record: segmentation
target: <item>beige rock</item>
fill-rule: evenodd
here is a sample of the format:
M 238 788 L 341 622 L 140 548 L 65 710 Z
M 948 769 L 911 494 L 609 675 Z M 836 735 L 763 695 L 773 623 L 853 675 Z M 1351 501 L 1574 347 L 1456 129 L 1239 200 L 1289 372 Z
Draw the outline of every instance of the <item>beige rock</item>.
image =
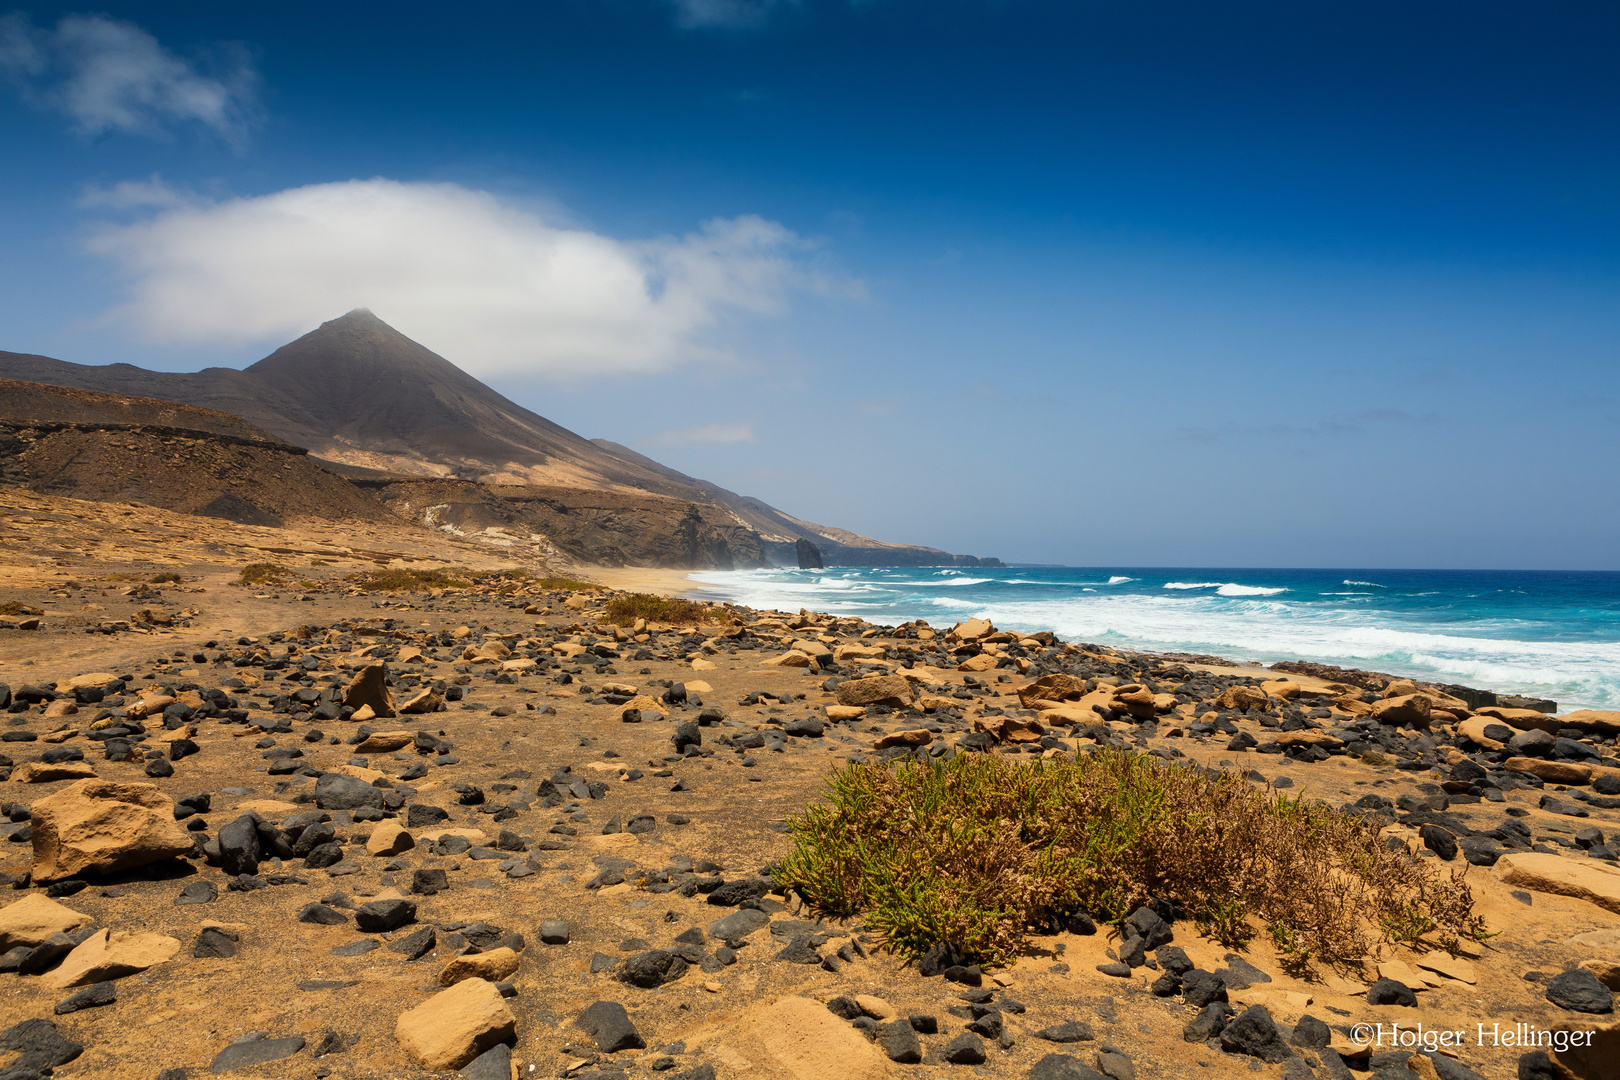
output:
M 1566 727 L 1574 727 L 1607 735 L 1620 735 L 1620 711 L 1604 710 L 1578 710 L 1556 718 L 1560 725 Z
M 476 978 L 495 982 L 508 978 L 518 970 L 520 959 L 519 954 L 507 946 L 484 952 L 456 957 L 442 969 L 438 978 L 439 985 L 449 987 L 468 979 Z
M 1579 898 L 1593 903 L 1613 913 L 1620 914 L 1620 870 L 1598 860 L 1565 858 L 1555 854 L 1533 853 L 1511 853 L 1500 858 L 1496 865 L 1498 876 L 1504 883 L 1542 892 Z
M 1476 716 L 1460 722 L 1458 726 L 1458 733 L 1477 744 L 1488 749 L 1501 749 L 1505 744 L 1484 734 L 1484 728 L 1493 725 L 1499 725 L 1500 721 L 1493 718 Z
M 847 680 L 839 684 L 836 690 L 836 697 L 840 705 L 865 707 L 874 704 L 882 704 L 894 707 L 903 707 L 911 703 L 913 694 L 912 684 L 902 676 L 886 675 Z
M 375 717 L 392 717 L 395 713 L 392 696 L 385 682 L 385 667 L 380 662 L 368 665 L 356 672 L 344 692 L 342 703 L 358 711 L 363 706 L 369 706 Z
M 1539 729 L 1554 734 L 1563 727 L 1568 726 L 1563 717 L 1557 717 L 1534 710 L 1514 708 L 1502 706 L 1486 706 L 1474 711 L 1476 715 L 1491 717 L 1516 729 L 1521 730 Z
M 621 711 L 632 709 L 640 711 L 652 711 L 667 716 L 669 708 L 655 698 L 645 694 L 638 694 L 620 707 Z
M 534 668 L 538 662 L 529 658 L 518 658 L 503 661 L 500 666 L 502 671 L 513 672 L 525 671 Z
M 1388 697 L 1373 703 L 1370 715 L 1381 723 L 1393 725 L 1408 724 L 1415 728 L 1424 729 L 1430 726 L 1431 720 L 1432 702 L 1425 694 L 1411 693 L 1394 697 Z
M 854 996 L 854 1001 L 864 1014 L 879 1021 L 884 1022 L 894 1019 L 898 1014 L 896 1009 L 884 999 L 875 996 L 862 994 Z
M 1077 706 L 1062 706 L 1040 710 L 1037 719 L 1044 725 L 1058 727 L 1066 727 L 1074 725 L 1089 725 L 1101 722 L 1103 718 L 1092 709 L 1082 709 Z
M 1260 688 L 1270 696 L 1291 701 L 1299 695 L 1303 688 L 1298 683 L 1283 679 L 1263 682 Z
M 67 933 L 92 921 L 90 917 L 74 911 L 39 893 L 34 893 L 0 910 L 0 954 L 18 946 L 32 947 L 39 945 L 55 933 Z
M 1439 1080 L 1438 1073 L 1431 1059 L 1421 1054 L 1413 1054 L 1407 1060 L 1405 1064 L 1406 1069 L 1422 1080 Z
M 957 624 L 948 633 L 949 637 L 962 641 L 973 641 L 989 636 L 994 632 L 994 628 L 988 619 L 973 618 Z
M 411 834 L 395 820 L 385 820 L 377 824 L 366 843 L 367 854 L 373 856 L 396 855 L 415 847 L 415 841 Z
M 875 749 L 884 749 L 895 746 L 903 746 L 914 747 L 928 745 L 932 742 L 933 733 L 926 729 L 915 729 L 896 732 L 885 735 L 878 739 L 874 744 Z
M 492 982 L 476 977 L 459 982 L 400 1015 L 396 1023 L 395 1038 L 417 1064 L 430 1071 L 442 1071 L 460 1068 L 488 1049 L 515 1038 L 516 1020 Z
M 783 997 L 760 1010 L 753 1022 L 753 1035 L 783 1073 L 792 1080 L 877 1080 L 891 1075 L 888 1063 L 876 1046 L 818 1002 L 806 997 Z
M 49 719 L 63 717 L 77 714 L 79 710 L 75 702 L 69 699 L 61 698 L 49 703 L 44 710 L 43 717 Z
M 811 656 L 801 651 L 795 649 L 787 652 L 777 657 L 761 661 L 761 666 L 771 666 L 801 668 L 811 668 L 814 663 Z
M 1085 680 L 1062 673 L 1044 676 L 1036 681 L 1021 688 L 1017 692 L 1021 702 L 1025 708 L 1032 708 L 1031 702 L 1037 700 L 1060 702 L 1071 699 L 1078 699 L 1087 693 Z
M 279 800 L 259 799 L 257 800 L 244 800 L 236 805 L 236 812 L 241 813 L 252 811 L 269 821 L 276 821 L 304 810 L 300 805 Z
M 1259 687 L 1236 685 L 1227 688 L 1216 700 L 1216 705 L 1221 708 L 1242 711 L 1266 708 L 1269 698 L 1268 694 Z
M 688 680 L 685 684 L 686 688 L 689 693 L 713 693 L 713 688 L 708 682 L 701 680 Z
M 1386 686 L 1380 697 L 1387 699 L 1409 695 L 1417 692 L 1418 688 L 1415 682 L 1409 679 L 1394 679 Z
M 59 692 L 71 692 L 84 687 L 102 687 L 116 678 L 115 674 L 108 672 L 93 672 L 76 676 L 64 682 L 59 682 L 56 687 Z
M 1123 711 L 1140 718 L 1151 718 L 1157 712 L 1154 693 L 1140 684 L 1128 684 L 1115 689 L 1113 711 Z
M 863 718 L 866 714 L 865 708 L 858 706 L 828 705 L 823 709 L 829 720 L 845 722 Z
M 115 979 L 139 972 L 170 959 L 179 951 L 181 943 L 177 939 L 156 933 L 101 930 L 72 950 L 57 968 L 40 978 L 40 984 L 53 989 L 62 989 Z
M 1471 985 L 1477 984 L 1477 973 L 1472 963 L 1465 959 L 1451 956 L 1443 952 L 1433 952 L 1416 957 L 1413 962 L 1414 966 L 1424 970 L 1436 972 L 1444 977 Z
M 959 670 L 971 672 L 984 672 L 993 670 L 998 667 L 999 661 L 997 657 L 989 653 L 981 653 L 963 660 L 959 665 Z
M 98 775 L 88 761 L 66 761 L 54 764 L 42 762 L 25 762 L 16 766 L 12 771 L 11 780 L 20 783 L 41 783 L 94 778 Z
M 839 645 L 833 649 L 833 655 L 836 662 L 843 663 L 848 660 L 873 659 L 882 659 L 887 651 L 881 647 L 855 644 Z
M 1511 771 L 1533 774 L 1547 781 L 1569 785 L 1585 785 L 1591 782 L 1592 771 L 1590 767 L 1576 763 L 1519 757 L 1510 757 L 1503 763 L 1503 767 Z
M 414 737 L 411 731 L 388 731 L 386 732 L 374 732 L 353 748 L 355 753 L 364 754 L 394 752 L 410 744 Z
M 1579 948 L 1611 952 L 1620 957 L 1620 929 L 1606 929 L 1602 930 L 1588 931 L 1569 937 L 1568 943 Z
M 368 721 L 377 718 L 376 714 L 370 705 L 362 705 L 348 718 L 355 722 Z
M 988 733 L 999 742 L 1038 742 L 1045 733 L 1039 722 L 1020 717 L 1000 716 L 974 720 L 974 730 Z
M 948 698 L 935 695 L 924 694 L 916 701 L 916 707 L 926 712 L 936 711 L 940 709 L 946 709 L 964 707 L 967 703 L 954 698 Z
M 458 627 L 451 632 L 451 637 L 456 640 L 461 640 L 470 636 L 472 632 L 468 626 L 464 625 Z
M 588 604 L 588 599 L 582 594 L 577 593 L 572 595 L 564 602 L 564 606 L 570 610 L 580 611 L 586 608 Z
M 1620 1080 L 1620 1021 L 1605 1026 L 1576 1024 L 1569 1025 L 1571 1029 L 1592 1032 L 1590 1040 L 1583 1040 L 1583 1045 L 1552 1054 L 1557 1063 L 1580 1080 Z
M 690 665 L 693 670 L 703 671 L 712 670 L 716 670 L 717 666 L 715 663 L 701 658 L 693 658 Z
M 164 694 L 156 694 L 151 696 L 144 697 L 126 710 L 129 715 L 140 720 L 146 716 L 160 714 L 171 705 L 175 704 L 175 700 L 172 696 Z
M 405 664 L 423 661 L 425 657 L 421 649 L 414 646 L 405 646 L 400 648 L 396 658 L 396 663 Z
M 173 821 L 173 801 L 152 783 L 119 783 L 98 779 L 83 779 L 32 803 L 33 881 L 46 882 L 86 873 L 110 873 L 190 853 L 194 847 L 191 837 Z
M 1377 966 L 1380 977 L 1392 979 L 1420 992 L 1440 985 L 1440 980 L 1437 976 L 1425 973 L 1400 960 L 1381 961 Z
M 1299 731 L 1279 733 L 1276 737 L 1276 742 L 1283 747 L 1304 746 L 1319 746 L 1329 750 L 1340 748 L 1344 745 L 1342 740 L 1325 731 L 1311 730 L 1299 730 Z
M 1620 960 L 1607 958 L 1591 958 L 1582 961 L 1580 966 L 1590 971 L 1611 991 L 1620 991 Z
M 488 838 L 485 832 L 477 829 L 452 827 L 422 830 L 418 836 L 419 841 L 425 843 L 434 843 L 446 836 L 457 836 L 465 839 L 475 846 L 481 845 Z

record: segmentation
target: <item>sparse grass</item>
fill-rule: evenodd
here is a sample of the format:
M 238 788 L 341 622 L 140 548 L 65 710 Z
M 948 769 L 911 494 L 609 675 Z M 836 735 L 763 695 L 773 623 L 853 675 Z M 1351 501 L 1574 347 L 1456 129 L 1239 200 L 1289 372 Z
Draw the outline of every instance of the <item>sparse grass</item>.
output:
M 824 804 L 812 805 L 792 821 L 793 846 L 774 878 L 829 915 L 858 914 L 901 955 L 914 956 L 946 940 L 986 963 L 1006 963 L 1026 947 L 1030 929 L 1078 911 L 1115 923 L 1151 897 L 1173 902 L 1187 912 L 1204 932 L 1234 948 L 1252 937 L 1250 919 L 1259 920 L 1289 963 L 1352 961 L 1367 955 L 1376 936 L 1453 948 L 1486 935 L 1461 872 L 1441 873 L 1404 853 L 1385 850 L 1373 829 L 1328 806 L 1249 785 L 1231 773 L 1217 779 L 1143 755 L 1108 751 L 1070 761 L 1014 761 L 999 755 L 964 754 L 944 765 L 853 763 L 830 774 Z
M 548 576 L 534 580 L 530 584 L 539 589 L 546 590 L 592 591 L 599 591 L 603 589 L 601 585 L 570 578 L 557 576 Z
M 461 567 L 447 567 L 428 569 L 381 567 L 376 570 L 358 572 L 347 576 L 346 580 L 364 589 L 376 591 L 397 591 L 457 587 L 467 587 L 475 576 L 473 572 Z
M 638 618 L 653 622 L 676 624 L 719 623 L 730 622 L 735 617 L 723 607 L 703 605 L 690 600 L 640 593 L 621 593 L 609 599 L 601 616 L 602 621 L 622 626 L 630 626 Z
M 329 564 L 328 560 L 318 559 L 311 559 L 309 566 L 314 567 L 328 566 Z
M 240 584 L 254 586 L 279 582 L 288 577 L 291 572 L 275 563 L 262 562 L 248 564 L 242 568 L 239 578 Z
M 15 600 L 7 600 L 0 604 L 0 615 L 9 616 L 38 616 L 44 614 L 41 609 L 34 608 Z
M 182 580 L 180 574 L 173 572 L 163 572 L 154 575 L 147 579 L 150 584 L 178 583 Z

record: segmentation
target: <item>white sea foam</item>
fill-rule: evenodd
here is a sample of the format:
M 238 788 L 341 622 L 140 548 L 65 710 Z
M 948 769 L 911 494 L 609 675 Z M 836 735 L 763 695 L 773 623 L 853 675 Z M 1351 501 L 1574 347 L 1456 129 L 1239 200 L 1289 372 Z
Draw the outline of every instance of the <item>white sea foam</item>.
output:
M 1110 577 L 1106 583 L 1109 585 L 1116 585 L 1126 583 L 1137 580 L 1136 578 L 1128 576 L 1116 575 Z
M 1289 591 L 1286 587 L 1257 587 L 1228 583 L 1220 585 L 1216 591 L 1219 595 L 1231 597 L 1266 596 L 1277 595 Z
M 1161 588 L 1175 590 L 1184 590 L 1211 589 L 1221 587 L 1223 583 L 1217 582 L 1190 583 L 1178 582 L 1167 582 Z
M 1378 588 L 1386 587 L 1380 584 L 1367 581 L 1361 581 L 1346 579 L 1341 584 L 1348 586 L 1358 586 Z
M 1475 619 L 1465 623 L 1400 620 L 1369 602 L 1369 594 L 1336 596 L 1307 592 L 1310 601 L 1279 598 L 1283 590 L 1245 585 L 1237 595 L 1222 592 L 1232 582 L 1169 583 L 1181 592 L 1094 590 L 1081 582 L 1045 583 L 1029 579 L 1029 585 L 1080 585 L 1080 589 L 1042 598 L 1016 599 L 1036 590 L 1016 590 L 982 597 L 941 595 L 939 577 L 905 580 L 893 573 L 876 584 L 871 575 L 856 588 L 849 572 L 836 568 L 810 576 L 798 571 L 703 572 L 691 576 L 709 591 L 755 607 L 826 610 L 892 624 L 918 617 L 946 623 L 971 615 L 985 617 L 1010 630 L 1051 630 L 1070 640 L 1107 642 L 1124 647 L 1324 662 L 1556 699 L 1566 708 L 1620 708 L 1620 642 L 1528 640 L 1544 633 L 1537 626 L 1510 618 Z

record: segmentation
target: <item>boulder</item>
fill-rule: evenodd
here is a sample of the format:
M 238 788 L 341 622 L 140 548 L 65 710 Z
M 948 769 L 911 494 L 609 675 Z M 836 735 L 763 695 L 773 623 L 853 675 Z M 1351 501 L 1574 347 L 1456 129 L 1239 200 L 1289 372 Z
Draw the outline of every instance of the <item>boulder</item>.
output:
M 443 694 L 435 688 L 427 687 L 402 704 L 399 708 L 399 712 L 403 715 L 425 714 L 438 711 L 443 705 L 444 699 Z M 534 661 L 527 661 L 531 666 Z
M 773 666 L 803 668 L 809 668 L 813 666 L 814 662 L 811 656 L 799 650 L 791 650 L 777 657 L 765 660 L 760 662 L 762 666 Z
M 1602 710 L 1578 710 L 1555 718 L 1560 727 L 1571 727 L 1608 736 L 1620 735 L 1620 711 Z
M 994 654 L 986 652 L 972 656 L 962 661 L 959 665 L 959 670 L 971 672 L 986 672 L 996 669 L 999 665 L 999 660 Z
M 1411 693 L 1401 696 L 1385 698 L 1373 703 L 1370 715 L 1381 723 L 1392 725 L 1406 725 L 1423 730 L 1431 725 L 1432 700 L 1425 694 Z
M 520 955 L 508 947 L 502 947 L 485 952 L 461 955 L 455 958 L 441 970 L 438 979 L 439 985 L 448 987 L 471 978 L 483 979 L 493 983 L 506 979 L 516 972 L 520 963 Z
M 367 854 L 374 856 L 387 856 L 396 855 L 415 847 L 415 841 L 411 834 L 395 820 L 386 820 L 377 824 L 366 843 Z
M 1531 890 L 1583 899 L 1616 914 L 1620 914 L 1620 868 L 1599 860 L 1566 858 L 1559 855 L 1529 852 L 1515 852 L 1501 857 L 1496 864 L 1498 874 L 1503 883 Z
M 646 1043 L 630 1019 L 624 1006 L 617 1002 L 603 1000 L 594 1003 L 585 1009 L 575 1021 L 577 1026 L 593 1037 L 599 1050 L 605 1053 L 615 1053 L 626 1050 L 645 1048 Z
M 13 769 L 10 778 L 13 782 L 24 783 L 43 783 L 96 778 L 97 774 L 92 766 L 86 761 L 79 760 L 54 763 L 38 762 L 25 762 L 18 765 Z
M 928 745 L 932 742 L 933 733 L 927 729 L 912 729 L 890 733 L 879 738 L 874 744 L 874 749 L 881 750 L 896 746 L 915 747 Z
M 323 810 L 352 810 L 364 807 L 381 808 L 383 804 L 383 790 L 374 787 L 365 780 L 333 771 L 327 772 L 317 779 L 315 790 L 316 807 Z
M 385 666 L 381 663 L 372 663 L 359 670 L 353 677 L 343 692 L 342 703 L 358 712 L 363 707 L 369 707 L 374 717 L 384 718 L 396 715 L 392 696 L 385 682 Z
M 190 853 L 195 848 L 191 836 L 175 824 L 173 801 L 154 785 L 85 779 L 32 803 L 33 881 L 46 882 L 88 873 L 111 873 Z
M 481 978 L 469 978 L 437 994 L 399 1016 L 394 1035 L 405 1051 L 418 1065 L 430 1071 L 442 1071 L 461 1068 L 495 1045 L 515 1039 L 516 1020 L 495 985 Z
M 829 720 L 837 722 L 846 722 L 864 718 L 866 712 L 865 707 L 837 705 L 827 705 L 824 710 L 825 714 Z
M 399 750 L 411 744 L 414 738 L 414 733 L 409 731 L 389 731 L 385 732 L 373 732 L 352 749 L 356 754 L 390 753 Z
M 57 968 L 41 977 L 41 984 L 53 989 L 62 989 L 108 981 L 139 972 L 170 959 L 181 949 L 181 941 L 158 933 L 101 930 L 74 948 Z
M 0 954 L 20 946 L 32 948 L 41 944 L 55 933 L 67 933 L 92 921 L 90 917 L 74 911 L 39 893 L 34 893 L 0 910 Z
M 1484 729 L 1501 722 L 1490 718 L 1475 717 L 1462 721 L 1457 727 L 1458 734 L 1487 749 L 1501 749 L 1504 743 L 1487 735 Z
M 1036 708 L 1031 702 L 1040 701 L 1059 702 L 1080 698 L 1087 693 L 1085 680 L 1071 675 L 1059 673 L 1044 676 L 1036 681 L 1021 688 L 1016 692 L 1024 708 Z
M 913 697 L 912 684 L 902 676 L 888 675 L 846 680 L 837 685 L 836 696 L 839 704 L 847 706 L 867 706 L 878 704 L 899 708 L 910 704 Z
M 1506 770 L 1533 774 L 1548 782 L 1570 785 L 1583 786 L 1590 783 L 1593 771 L 1589 766 L 1568 762 L 1521 757 L 1510 757 L 1502 764 Z
M 1236 685 L 1227 688 L 1214 700 L 1217 707 L 1245 712 L 1251 709 L 1265 709 L 1269 701 L 1269 697 L 1265 691 L 1257 686 Z
M 973 618 L 957 624 L 948 632 L 948 637 L 961 641 L 976 641 L 994 633 L 994 628 L 989 620 L 978 618 Z
M 975 731 L 985 732 L 997 741 L 1014 743 L 1037 742 L 1045 735 L 1045 731 L 1038 721 L 1022 717 L 1006 716 L 984 718 L 976 718 L 973 725 Z

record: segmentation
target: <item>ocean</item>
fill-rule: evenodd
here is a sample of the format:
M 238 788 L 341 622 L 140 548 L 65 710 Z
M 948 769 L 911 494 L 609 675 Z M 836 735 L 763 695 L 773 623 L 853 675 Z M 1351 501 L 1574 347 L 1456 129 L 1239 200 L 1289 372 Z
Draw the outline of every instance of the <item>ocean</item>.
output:
M 1562 710 L 1620 708 L 1620 572 L 1255 569 L 833 567 L 822 570 L 782 569 L 694 573 L 695 596 L 769 609 L 824 611 L 890 625 L 920 618 L 941 629 L 968 617 L 984 617 L 1009 630 L 1051 630 L 1065 639 L 1103 643 L 1126 649 L 1204 653 L 1252 662 L 1307 660 L 1555 700 Z

